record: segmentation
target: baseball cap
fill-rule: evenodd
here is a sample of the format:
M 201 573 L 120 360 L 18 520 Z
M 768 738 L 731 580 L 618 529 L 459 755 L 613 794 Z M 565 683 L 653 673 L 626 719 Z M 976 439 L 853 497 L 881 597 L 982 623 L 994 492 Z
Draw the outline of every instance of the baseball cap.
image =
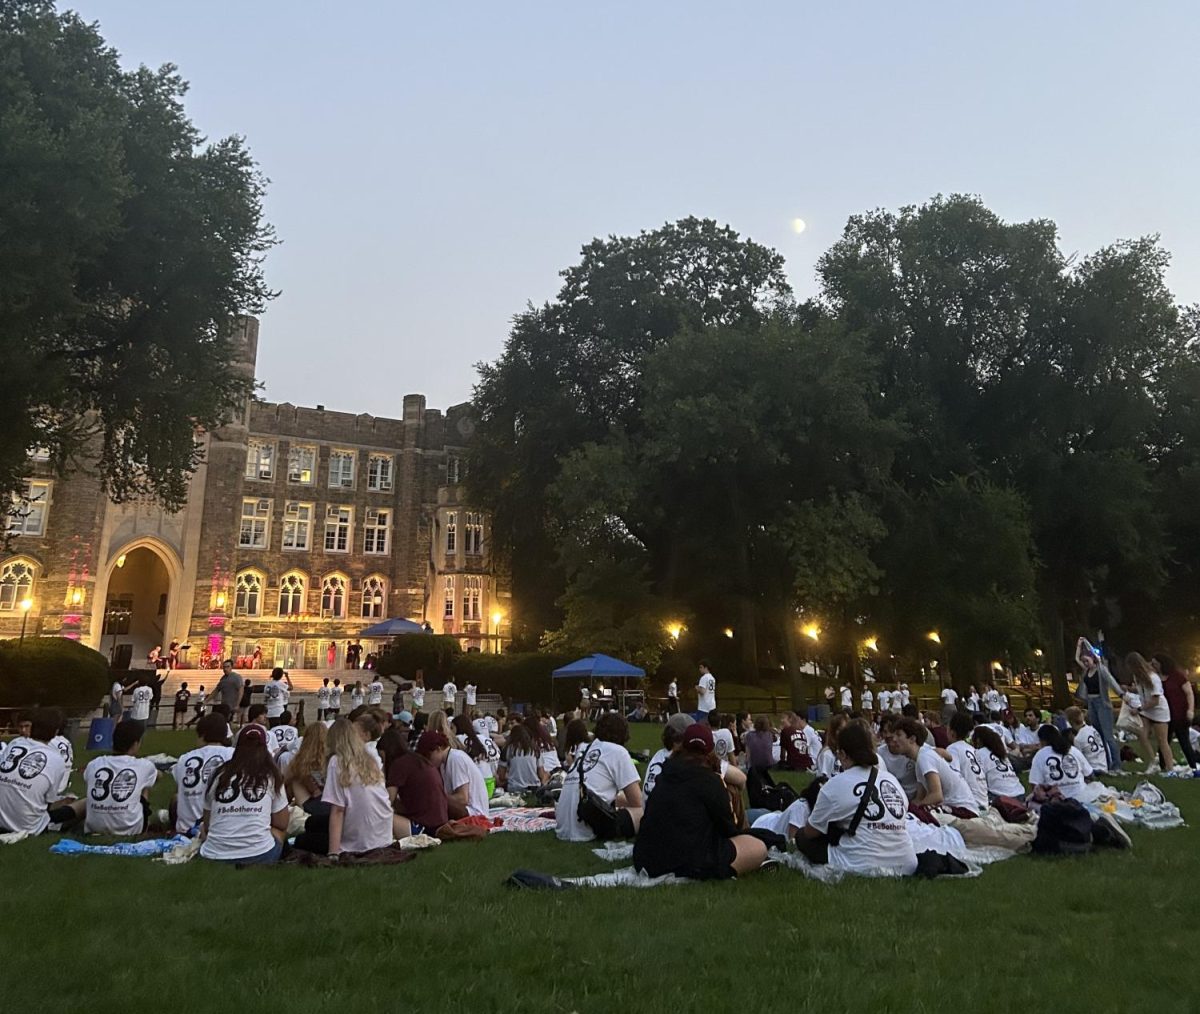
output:
M 688 714 L 682 713 L 676 713 L 668 718 L 667 725 L 680 734 L 684 733 L 693 721 L 692 717 Z
M 401 710 L 396 717 L 399 722 L 411 725 L 414 720 L 413 714 L 407 710 Z
M 267 731 L 263 726 L 252 723 L 242 727 L 238 735 L 239 740 L 243 739 L 250 740 L 256 740 L 265 744 L 267 741 Z
M 699 723 L 691 723 L 684 732 L 684 748 L 692 752 L 708 754 L 714 749 L 714 742 L 711 728 L 707 725 Z
M 418 753 L 424 756 L 428 756 L 437 749 L 445 748 L 449 746 L 449 742 L 447 738 L 443 733 L 434 731 L 427 731 L 422 733 L 418 739 L 416 749 Z

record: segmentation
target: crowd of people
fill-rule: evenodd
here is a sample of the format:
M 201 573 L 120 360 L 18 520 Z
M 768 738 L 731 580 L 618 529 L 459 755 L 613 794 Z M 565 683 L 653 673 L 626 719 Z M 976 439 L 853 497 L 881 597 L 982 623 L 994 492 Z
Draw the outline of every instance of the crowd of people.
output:
M 40 708 L 24 719 L 15 738 L 0 749 L 0 831 L 39 834 L 51 827 L 130 837 L 155 829 L 198 837 L 204 859 L 249 864 L 278 862 L 286 847 L 332 857 L 377 849 L 409 836 L 437 833 L 452 825 L 488 827 L 490 802 L 501 792 L 554 808 L 557 836 L 564 841 L 634 838 L 634 864 L 647 874 L 709 879 L 745 875 L 763 864 L 769 844 L 791 844 L 815 862 L 866 875 L 913 873 L 922 854 L 957 854 L 991 809 L 1007 812 L 1083 797 L 1086 783 L 1101 774 L 1120 774 L 1129 748 L 1115 739 L 1123 727 L 1152 772 L 1176 767 L 1168 736 L 1177 736 L 1188 766 L 1195 761 L 1194 697 L 1187 676 L 1165 656 L 1128 655 L 1118 682 L 1102 655 L 1080 639 L 1077 704 L 1055 715 L 1029 708 L 1017 717 L 994 686 L 943 699 L 944 708 L 921 713 L 904 686 L 882 687 L 834 712 L 820 731 L 800 713 L 785 712 L 780 719 L 717 711 L 716 679 L 703 664 L 695 693 L 710 710 L 671 714 L 662 725 L 661 746 L 640 771 L 628 749 L 629 721 L 616 711 L 604 711 L 590 728 L 583 711 L 482 714 L 475 705 L 476 688 L 443 687 L 444 709 L 410 711 L 400 694 L 385 708 L 380 680 L 350 686 L 350 710 L 343 716 L 341 682 L 326 680 L 318 694 L 317 720 L 302 726 L 289 706 L 293 684 L 281 668 L 265 683 L 262 703 L 245 704 L 241 679 L 226 665 L 229 684 L 193 722 L 197 742 L 169 768 L 175 786 L 163 821 L 148 801 L 161 772 L 141 754 L 150 698 L 147 686 L 134 689 L 131 712 L 114 725 L 111 752 L 88 761 L 79 798 L 68 793 L 75 756 L 60 711 Z M 1128 845 L 1117 824 L 1100 816 L 1096 839 Z M 814 775 L 799 795 L 777 774 L 783 770 Z

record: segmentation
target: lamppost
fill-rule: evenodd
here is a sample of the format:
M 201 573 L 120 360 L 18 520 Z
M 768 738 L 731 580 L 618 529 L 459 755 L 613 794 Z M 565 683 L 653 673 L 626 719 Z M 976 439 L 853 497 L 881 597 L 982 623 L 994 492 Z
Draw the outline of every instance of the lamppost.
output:
M 22 612 L 22 622 L 19 643 L 19 647 L 23 645 L 23 641 L 25 636 L 28 616 L 33 604 L 32 600 L 27 597 L 20 601 L 19 605 Z
M 494 627 L 493 649 L 495 653 L 500 653 L 501 648 L 501 644 L 499 632 L 499 626 L 504 616 L 503 612 L 497 609 L 491 613 L 491 620 Z
M 941 647 L 942 641 L 940 634 L 937 630 L 932 630 L 927 635 L 928 640 Z M 935 657 L 934 666 L 937 670 L 937 674 L 939 687 L 943 687 L 943 674 L 940 668 L 937 668 L 937 660 Z M 945 657 L 944 651 L 942 656 Z

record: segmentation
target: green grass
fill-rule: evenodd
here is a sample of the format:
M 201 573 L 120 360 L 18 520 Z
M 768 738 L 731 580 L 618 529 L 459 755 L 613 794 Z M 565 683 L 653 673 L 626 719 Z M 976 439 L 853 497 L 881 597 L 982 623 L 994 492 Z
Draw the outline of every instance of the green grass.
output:
M 1191 888 L 1200 873 L 1200 832 L 1133 832 L 1134 849 L 1060 861 L 1021 857 L 989 867 L 976 881 L 850 881 L 828 888 L 783 869 L 732 883 L 550 893 L 514 892 L 502 882 L 518 866 L 572 876 L 611 869 L 584 846 L 559 843 L 549 835 L 508 834 L 442 846 L 401 867 L 357 870 L 233 869 L 197 860 L 179 868 L 137 859 L 52 856 L 49 836 L 0 849 L 0 953 L 6 954 L 5 1011 L 275 1011 L 564 1012 L 739 1011 L 886 1012 L 919 1011 L 1189 1012 L 1196 1009 L 1191 961 L 1198 941 Z M 1200 813 L 1200 782 L 1158 780 L 1187 817 Z M 147 752 L 179 752 L 192 742 L 186 734 L 151 735 Z M 653 747 L 658 728 L 636 727 L 633 748 Z M 164 806 L 173 784 L 167 776 L 155 788 L 154 805 Z

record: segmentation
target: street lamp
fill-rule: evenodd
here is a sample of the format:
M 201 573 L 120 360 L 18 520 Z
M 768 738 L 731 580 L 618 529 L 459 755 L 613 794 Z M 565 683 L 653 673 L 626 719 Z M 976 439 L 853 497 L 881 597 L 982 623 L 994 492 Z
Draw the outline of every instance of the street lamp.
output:
M 725 637 L 729 639 L 732 639 L 734 635 L 734 632 L 732 628 L 726 627 L 723 632 Z
M 928 640 L 941 647 L 943 643 L 940 634 L 937 630 L 932 630 L 926 635 Z M 939 687 L 944 685 L 943 676 L 942 672 L 937 666 L 937 659 L 932 661 L 931 666 L 935 671 L 938 678 L 938 683 Z
M 814 623 L 810 623 L 801 628 L 801 632 L 807 637 L 813 641 L 818 641 L 820 636 L 820 629 L 818 625 Z
M 494 652 L 499 654 L 501 645 L 500 646 L 499 626 L 504 616 L 503 612 L 497 609 L 491 613 L 491 620 L 494 627 Z
M 940 645 L 942 643 L 940 635 L 938 631 L 935 630 L 928 632 L 927 637 L 928 639 L 933 642 Z
M 676 622 L 667 625 L 666 630 L 670 637 L 676 642 L 677 642 L 684 628 L 683 624 Z
M 878 648 L 877 638 L 873 637 L 869 637 L 863 642 L 863 646 L 869 651 L 873 653 L 877 652 Z
M 23 645 L 23 641 L 25 636 L 28 616 L 29 612 L 32 607 L 33 603 L 31 599 L 27 597 L 20 601 L 19 605 L 22 612 L 22 623 L 19 642 L 19 647 Z

